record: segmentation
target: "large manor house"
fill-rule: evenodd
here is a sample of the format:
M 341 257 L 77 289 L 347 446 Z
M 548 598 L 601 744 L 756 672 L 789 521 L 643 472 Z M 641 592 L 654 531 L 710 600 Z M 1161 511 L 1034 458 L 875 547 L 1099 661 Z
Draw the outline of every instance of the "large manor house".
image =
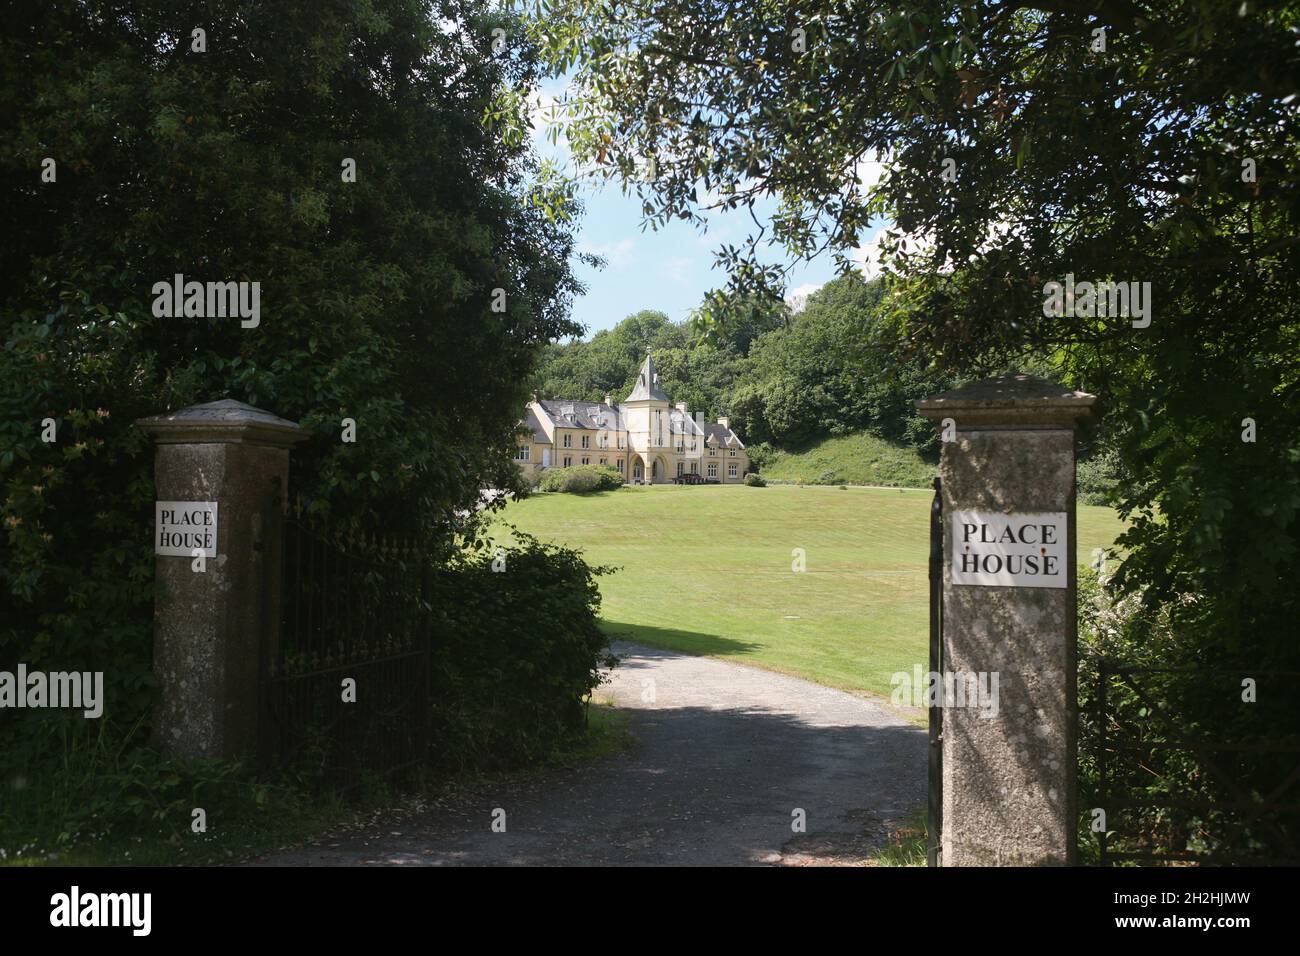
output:
M 603 403 L 585 401 L 534 399 L 528 403 L 523 427 L 531 434 L 520 436 L 515 460 L 531 478 L 543 469 L 584 464 L 607 465 L 616 469 L 631 483 L 666 483 L 690 474 L 699 480 L 739 484 L 750 465 L 744 445 L 731 429 L 728 418 L 720 417 L 713 423 L 705 423 L 700 415 L 693 417 L 684 402 L 673 404 L 662 390 L 649 349 L 631 394 L 619 405 L 607 394 Z

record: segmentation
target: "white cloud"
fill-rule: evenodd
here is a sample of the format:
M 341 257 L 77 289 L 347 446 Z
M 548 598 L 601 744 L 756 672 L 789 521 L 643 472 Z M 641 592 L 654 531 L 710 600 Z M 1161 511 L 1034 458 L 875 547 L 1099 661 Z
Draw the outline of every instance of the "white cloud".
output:
M 592 243 L 585 240 L 579 242 L 576 247 L 579 252 L 597 255 L 607 260 L 608 266 L 615 269 L 621 268 L 632 261 L 632 252 L 635 246 L 635 240 L 631 238 L 626 238 L 616 242 L 606 243 Z
M 692 259 L 685 257 L 672 257 L 664 265 L 663 269 L 665 276 L 675 282 L 684 282 L 687 277 L 687 271 L 693 263 Z
M 866 279 L 877 278 L 883 271 L 881 260 L 881 245 L 884 229 L 880 229 L 869 241 L 854 250 L 851 257 L 857 264 Z M 900 252 L 910 256 L 926 256 L 933 253 L 935 242 L 932 234 L 908 234 L 902 237 L 903 247 Z M 1014 225 L 1009 219 L 999 219 L 990 223 L 984 241 L 978 246 L 978 252 L 985 252 L 994 247 L 998 241 L 1012 232 Z M 955 265 L 949 260 L 940 271 L 951 272 Z
M 852 260 L 856 262 L 864 277 L 869 280 L 876 278 L 882 273 L 881 248 L 884 228 L 878 230 L 866 243 L 855 248 L 851 256 Z
M 881 181 L 889 157 L 885 157 L 883 161 L 879 155 L 873 151 L 869 154 L 869 158 L 865 158 L 859 161 L 855 168 L 855 176 L 859 187 L 864 190 L 868 190 L 876 186 Z
M 804 283 L 789 291 L 785 299 L 794 314 L 800 312 L 806 307 L 808 299 L 812 294 L 822 288 L 825 283 Z

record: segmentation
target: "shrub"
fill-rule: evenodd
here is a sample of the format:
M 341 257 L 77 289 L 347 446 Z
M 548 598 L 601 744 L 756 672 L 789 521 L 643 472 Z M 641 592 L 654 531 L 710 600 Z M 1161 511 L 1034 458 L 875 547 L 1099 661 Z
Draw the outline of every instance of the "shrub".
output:
M 1123 593 L 1089 567 L 1078 568 L 1079 668 L 1078 672 L 1080 805 L 1100 807 L 1102 740 L 1109 739 L 1107 788 L 1110 798 L 1137 797 L 1148 802 L 1110 814 L 1111 849 L 1159 851 L 1174 849 L 1265 855 L 1280 832 L 1294 834 L 1294 822 L 1269 811 L 1252 823 L 1229 808 L 1240 792 L 1259 794 L 1275 791 L 1295 770 L 1292 754 L 1267 752 L 1266 748 L 1300 743 L 1300 702 L 1294 693 L 1295 679 L 1264 676 L 1269 672 L 1294 671 L 1295 659 L 1261 660 L 1256 650 L 1244 659 L 1240 646 L 1206 644 L 1176 625 L 1176 605 L 1200 602 L 1200 596 L 1182 595 L 1167 604 L 1148 605 L 1142 592 Z M 1117 665 L 1140 669 L 1124 678 L 1110 677 L 1105 685 L 1108 720 L 1104 728 L 1098 721 L 1100 666 L 1104 659 L 1114 676 Z M 1189 739 L 1244 748 L 1213 753 L 1214 768 L 1182 744 Z M 1245 675 L 1258 675 L 1261 691 L 1258 700 L 1243 707 L 1241 678 Z M 1096 859 L 1096 839 L 1083 821 L 1079 844 L 1087 859 Z
M 770 461 L 775 451 L 770 444 L 766 442 L 756 442 L 746 449 L 752 467 L 760 471 L 764 470 L 765 465 Z
M 744 484 L 751 487 L 765 487 L 767 483 L 758 473 L 750 472 L 745 475 L 744 480 Z
M 430 636 L 435 643 L 429 700 L 432 731 L 430 769 L 446 771 L 473 768 L 495 769 L 547 756 L 584 726 L 585 703 L 600 680 L 600 668 L 614 664 L 597 618 L 600 597 L 595 578 L 608 569 L 588 566 L 578 553 L 516 532 L 517 544 L 502 549 L 508 574 L 491 570 L 498 548 L 470 547 L 431 571 L 431 590 L 437 617 Z M 254 779 L 252 761 L 206 759 L 165 761 L 147 739 L 147 728 L 138 722 L 131 728 L 108 712 L 101 720 L 30 725 L 40 731 L 11 756 L 19 770 L 0 779 L 0 859 L 60 852 L 86 844 L 100 849 L 137 848 L 136 839 L 180 845 L 190 837 L 191 808 L 201 806 L 227 826 L 256 827 L 270 809 L 289 819 L 302 817 L 321 768 L 288 767 L 272 781 Z M 192 847 L 195 861 L 202 860 L 203 847 Z
M 1076 470 L 1077 495 L 1079 503 L 1093 505 L 1106 505 L 1111 504 L 1122 474 L 1122 466 L 1117 454 L 1112 448 L 1083 457 L 1078 462 Z
M 584 703 L 599 682 L 599 669 L 614 663 L 608 654 L 608 638 L 598 624 L 600 596 L 595 577 L 613 569 L 587 566 L 577 551 L 546 543 L 515 530 L 516 546 L 504 550 L 505 573 L 493 572 L 494 547 L 467 553 L 436 576 L 433 601 L 440 617 L 433 689 L 434 751 L 440 763 L 452 767 L 494 768 L 546 755 L 562 738 L 583 727 Z
M 616 490 L 624 484 L 622 476 L 616 469 L 609 466 L 579 465 L 566 468 L 550 469 L 543 473 L 538 486 L 541 491 L 576 493 L 588 493 L 596 491 Z

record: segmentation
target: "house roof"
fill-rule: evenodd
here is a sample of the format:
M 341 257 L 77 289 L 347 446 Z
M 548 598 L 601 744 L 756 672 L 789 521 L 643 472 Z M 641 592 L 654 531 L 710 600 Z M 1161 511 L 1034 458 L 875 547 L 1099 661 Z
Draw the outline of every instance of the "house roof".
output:
M 669 412 L 670 434 L 677 434 L 697 436 L 701 436 L 705 434 L 700 425 L 690 416 L 674 408 Z
M 541 444 L 551 444 L 543 425 L 534 408 L 530 405 L 527 410 L 526 417 L 524 424 L 531 430 L 534 443 Z
M 660 386 L 658 373 L 655 369 L 652 356 L 647 349 L 647 355 L 639 373 L 637 381 L 632 391 L 624 401 L 630 402 L 639 401 L 659 401 L 668 402 L 669 398 L 663 391 Z
M 592 430 L 623 430 L 623 425 L 618 407 L 603 403 L 556 399 L 542 399 L 536 403 L 556 427 Z
M 711 438 L 718 446 L 745 448 L 743 443 L 730 428 L 719 423 L 709 423 L 704 425 L 707 443 Z

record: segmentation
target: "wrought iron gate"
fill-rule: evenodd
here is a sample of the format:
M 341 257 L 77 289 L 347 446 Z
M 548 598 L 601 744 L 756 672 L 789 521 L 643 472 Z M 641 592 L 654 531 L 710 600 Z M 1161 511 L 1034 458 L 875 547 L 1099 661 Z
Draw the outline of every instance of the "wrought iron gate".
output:
M 929 670 L 931 674 L 942 674 L 943 561 L 943 543 L 944 531 L 941 478 L 935 477 L 933 483 L 935 490 L 930 512 L 929 596 Z M 936 706 L 927 707 L 929 733 L 928 766 L 927 843 L 927 866 L 937 867 L 940 861 L 942 824 L 942 738 L 943 708 Z
M 347 792 L 369 776 L 389 778 L 423 761 L 428 749 L 433 628 L 427 577 L 430 569 L 410 542 L 366 535 L 333 533 L 303 516 L 300 505 L 292 514 L 273 509 L 275 527 L 268 528 L 268 540 L 282 542 L 279 558 L 282 567 L 279 608 L 266 601 L 266 613 L 274 618 L 263 632 L 258 755 L 263 769 L 294 769 L 319 786 Z

